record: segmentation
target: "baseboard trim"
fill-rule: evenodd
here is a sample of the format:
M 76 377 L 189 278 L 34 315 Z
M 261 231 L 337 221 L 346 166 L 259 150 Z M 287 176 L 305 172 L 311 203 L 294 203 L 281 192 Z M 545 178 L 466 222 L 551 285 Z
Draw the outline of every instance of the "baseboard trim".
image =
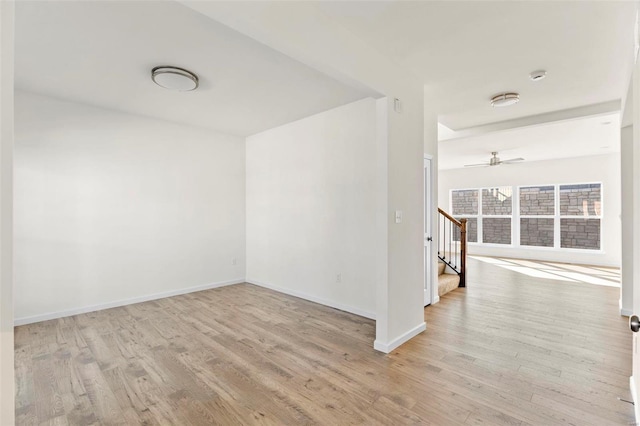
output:
M 334 308 L 343 311 L 367 318 L 375 320 L 376 316 L 375 313 L 357 308 L 330 300 L 322 298 L 302 292 L 281 287 L 255 280 L 247 279 L 246 282 L 257 286 L 269 289 L 292 296 L 307 300 L 316 303 Z
M 625 316 L 629 317 L 629 316 L 633 315 L 633 312 L 630 310 L 621 308 L 620 311 L 621 316 Z
M 91 312 L 112 308 L 159 299 L 221 287 L 245 282 L 244 278 L 218 282 L 180 289 L 157 293 L 99 304 L 92 305 L 38 315 L 18 318 L 14 319 L 14 326 L 18 326 L 76 315 Z
M 410 330 L 404 333 L 395 339 L 388 343 L 383 343 L 377 340 L 374 341 L 374 349 L 384 353 L 388 353 L 395 349 L 401 345 L 417 335 L 426 330 L 426 322 L 421 323 Z
M 632 375 L 630 378 L 630 390 L 632 398 L 632 400 L 634 403 L 634 411 L 636 423 L 640 422 L 640 409 L 639 402 L 637 398 L 636 389 L 634 383 L 634 379 Z

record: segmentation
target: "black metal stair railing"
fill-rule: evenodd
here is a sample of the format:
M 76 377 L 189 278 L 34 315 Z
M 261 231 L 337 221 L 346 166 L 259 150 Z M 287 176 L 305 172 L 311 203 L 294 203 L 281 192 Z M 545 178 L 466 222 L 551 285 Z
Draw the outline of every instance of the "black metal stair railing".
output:
M 453 270 L 460 276 L 460 280 L 459 287 L 466 287 L 465 275 L 467 246 L 466 235 L 466 231 L 467 219 L 463 218 L 459 221 L 438 207 L 439 216 L 438 219 L 438 238 L 437 242 L 438 252 L 438 258 Z

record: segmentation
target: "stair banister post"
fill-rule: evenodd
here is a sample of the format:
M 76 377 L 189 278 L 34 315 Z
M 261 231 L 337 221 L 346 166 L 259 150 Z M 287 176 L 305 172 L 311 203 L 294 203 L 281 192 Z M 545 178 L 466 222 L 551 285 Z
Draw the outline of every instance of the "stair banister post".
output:
M 460 219 L 461 224 L 460 231 L 461 255 L 461 264 L 460 283 L 459 287 L 466 287 L 466 262 L 467 242 L 467 238 L 466 234 L 467 234 L 466 228 L 467 224 L 467 219 L 465 218 Z

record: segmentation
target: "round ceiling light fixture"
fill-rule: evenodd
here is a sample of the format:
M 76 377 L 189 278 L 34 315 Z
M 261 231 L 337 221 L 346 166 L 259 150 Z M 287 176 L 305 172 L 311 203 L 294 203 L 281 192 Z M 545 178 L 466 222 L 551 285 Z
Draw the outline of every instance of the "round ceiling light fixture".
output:
M 157 66 L 152 69 L 151 74 L 152 80 L 158 85 L 169 90 L 182 91 L 194 91 L 199 85 L 199 80 L 197 74 L 182 68 L 171 66 Z
M 492 107 L 504 107 L 508 106 L 513 105 L 519 102 L 519 93 L 502 93 L 491 98 L 490 102 Z
M 545 77 L 546 79 L 547 72 L 544 70 L 539 70 L 531 72 L 529 76 L 532 81 L 539 81 L 544 79 Z

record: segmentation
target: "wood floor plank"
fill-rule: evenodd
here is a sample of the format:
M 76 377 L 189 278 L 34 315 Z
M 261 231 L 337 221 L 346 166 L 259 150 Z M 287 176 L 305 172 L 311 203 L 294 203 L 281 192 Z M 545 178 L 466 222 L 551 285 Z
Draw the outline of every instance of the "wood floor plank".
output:
M 153 425 L 307 424 L 534 425 L 612 425 L 633 423 L 633 407 L 616 399 L 629 399 L 628 379 L 631 373 L 631 336 L 618 311 L 618 288 L 535 278 L 475 259 L 469 259 L 468 287 L 446 294 L 438 304 L 425 308 L 426 331 L 386 356 L 372 349 L 376 322 L 252 285 L 241 284 L 23 326 L 15 328 L 17 424 L 84 425 L 136 424 Z M 617 271 L 583 268 L 616 279 Z

